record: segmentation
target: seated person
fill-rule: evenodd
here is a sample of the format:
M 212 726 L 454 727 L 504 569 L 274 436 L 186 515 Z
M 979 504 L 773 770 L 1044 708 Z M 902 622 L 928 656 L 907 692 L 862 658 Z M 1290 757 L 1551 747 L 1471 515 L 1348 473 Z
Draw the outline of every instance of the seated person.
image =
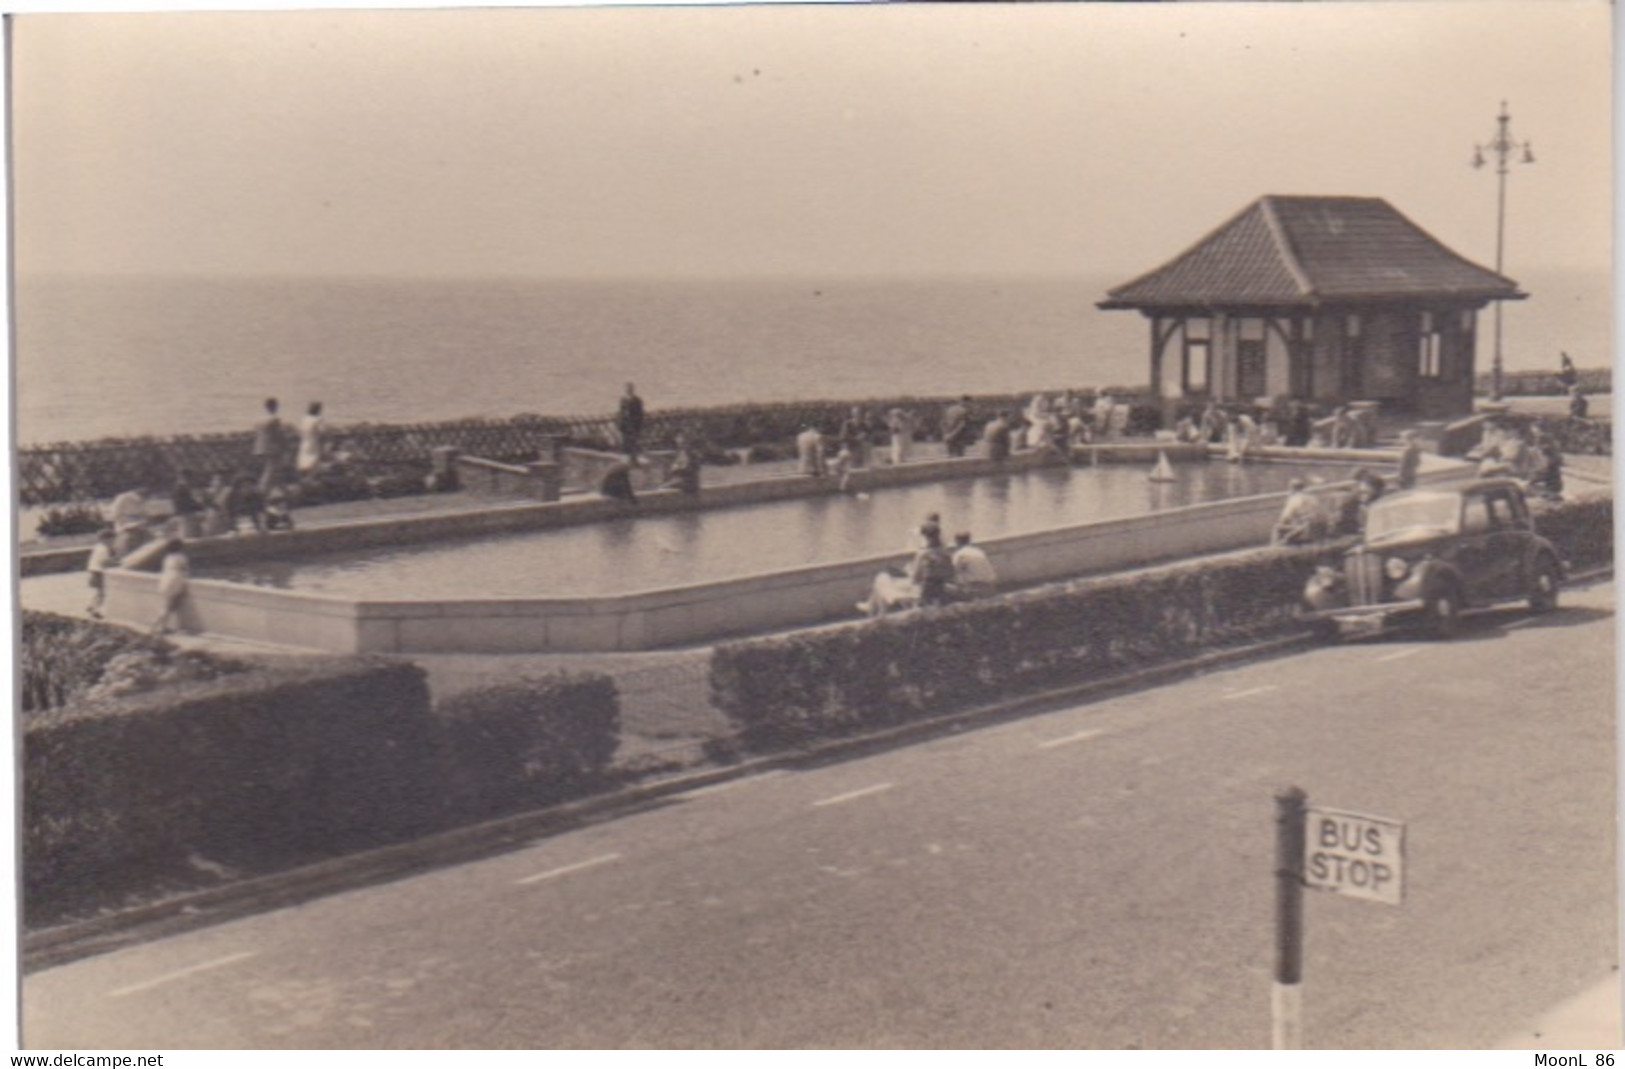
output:
M 264 512 L 264 496 L 256 481 L 244 473 L 238 476 L 231 495 L 231 503 L 232 511 L 229 518 L 232 533 L 236 533 L 240 518 L 248 518 L 254 531 L 261 534 L 265 531 Z
M 920 529 L 926 543 L 915 555 L 909 566 L 909 577 L 919 588 L 919 600 L 922 605 L 940 605 L 947 603 L 949 586 L 956 577 L 952 557 L 942 543 L 939 525 L 930 521 Z
M 685 436 L 679 434 L 676 439 L 676 455 L 668 471 L 668 477 L 663 486 L 676 489 L 685 494 L 698 494 L 700 487 L 700 461 L 688 444 Z
M 282 485 L 274 485 L 264 494 L 264 527 L 266 531 L 285 530 L 292 530 L 294 526 L 288 493 Z
M 1301 478 L 1293 478 L 1289 484 L 1289 493 L 1279 518 L 1272 531 L 1271 545 L 1299 545 L 1315 542 L 1323 535 L 1324 526 L 1320 503 L 1309 493 L 1306 481 Z
M 599 491 L 602 496 L 609 499 L 621 501 L 628 504 L 636 504 L 637 501 L 631 478 L 631 465 L 625 460 L 615 462 L 600 479 Z
M 856 604 L 857 609 L 872 618 L 883 616 L 895 609 L 916 608 L 920 602 L 920 587 L 910 579 L 901 569 L 890 567 L 878 573 L 873 581 L 869 598 Z
M 955 574 L 952 590 L 956 597 L 971 598 L 984 596 L 994 593 L 997 583 L 996 571 L 984 550 L 973 544 L 969 532 L 961 532 L 955 535 L 955 548 L 951 558 Z
M 1552 500 L 1561 499 L 1563 488 L 1563 456 L 1554 443 L 1546 441 L 1541 448 L 1542 460 L 1541 467 L 1530 480 L 1529 489 L 1538 496 Z

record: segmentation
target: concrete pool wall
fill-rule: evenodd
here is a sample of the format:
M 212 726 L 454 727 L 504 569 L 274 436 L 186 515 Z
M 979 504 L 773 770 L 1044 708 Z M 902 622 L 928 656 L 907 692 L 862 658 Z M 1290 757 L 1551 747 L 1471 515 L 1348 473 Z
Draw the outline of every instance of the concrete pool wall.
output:
M 710 582 L 591 597 L 534 597 L 463 600 L 362 599 L 195 578 L 182 624 L 189 629 L 265 643 L 337 652 L 473 652 L 632 651 L 693 643 L 852 616 L 878 570 L 901 562 L 899 553 L 889 554 Z M 1016 586 L 1265 544 L 1285 495 L 1271 493 L 981 541 L 1006 585 Z M 108 573 L 106 611 L 111 618 L 136 623 L 150 622 L 159 610 L 155 574 L 121 569 Z M 1424 482 L 1459 478 L 1467 468 L 1429 465 Z M 765 500 L 766 483 L 716 489 L 756 491 L 748 500 Z M 233 540 L 248 548 L 273 539 Z M 579 503 L 615 509 L 608 502 Z

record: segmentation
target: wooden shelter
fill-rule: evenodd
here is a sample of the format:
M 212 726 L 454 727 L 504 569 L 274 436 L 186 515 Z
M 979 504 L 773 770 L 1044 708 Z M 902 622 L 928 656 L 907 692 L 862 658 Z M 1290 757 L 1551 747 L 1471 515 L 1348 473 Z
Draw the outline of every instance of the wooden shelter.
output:
M 1514 281 L 1458 256 L 1379 197 L 1269 195 L 1260 198 L 1167 264 L 1109 291 L 1101 309 L 1137 309 L 1150 320 L 1152 394 L 1170 399 L 1207 399 L 1251 402 L 1282 395 L 1326 405 L 1371 401 L 1424 418 L 1446 418 L 1472 410 L 1477 314 L 1490 301 L 1524 299 Z

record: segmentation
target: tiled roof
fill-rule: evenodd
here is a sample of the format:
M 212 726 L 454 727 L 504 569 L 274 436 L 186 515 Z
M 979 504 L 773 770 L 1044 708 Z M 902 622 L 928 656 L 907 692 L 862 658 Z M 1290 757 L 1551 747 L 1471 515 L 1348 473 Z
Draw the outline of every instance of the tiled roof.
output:
M 1103 309 L 1184 305 L 1311 304 L 1326 300 L 1438 297 L 1511 299 L 1523 296 L 1514 281 L 1471 262 L 1451 251 L 1380 198 L 1274 195 L 1262 197 L 1167 264 L 1108 292 Z

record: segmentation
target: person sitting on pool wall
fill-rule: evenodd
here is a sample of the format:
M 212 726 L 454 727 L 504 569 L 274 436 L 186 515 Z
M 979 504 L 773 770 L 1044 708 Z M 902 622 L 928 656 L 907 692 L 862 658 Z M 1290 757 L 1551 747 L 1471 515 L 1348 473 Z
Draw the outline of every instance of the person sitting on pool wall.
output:
M 599 493 L 605 498 L 621 501 L 630 505 L 637 505 L 637 500 L 631 477 L 631 464 L 624 459 L 616 462 L 608 468 L 599 483 Z
M 997 584 L 997 573 L 984 550 L 972 543 L 972 536 L 967 530 L 955 534 L 955 548 L 951 557 L 955 575 L 951 592 L 959 599 L 968 599 L 987 596 L 995 592 Z

